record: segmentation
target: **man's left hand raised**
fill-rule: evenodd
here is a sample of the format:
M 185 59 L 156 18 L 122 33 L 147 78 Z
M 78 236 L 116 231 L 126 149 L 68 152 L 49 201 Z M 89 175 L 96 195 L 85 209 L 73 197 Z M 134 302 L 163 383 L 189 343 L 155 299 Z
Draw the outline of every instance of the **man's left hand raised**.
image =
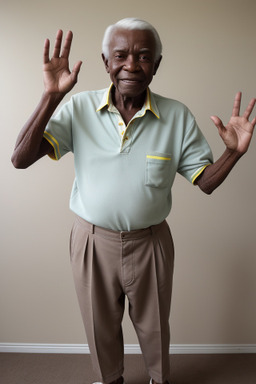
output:
M 242 116 L 240 116 L 240 110 L 242 94 L 241 92 L 238 92 L 235 97 L 233 108 L 232 115 L 228 123 L 225 127 L 219 117 L 215 116 L 211 116 L 212 120 L 218 129 L 220 135 L 222 139 L 228 150 L 235 152 L 241 156 L 247 151 L 250 144 L 256 122 L 256 116 L 250 123 L 249 119 L 254 107 L 256 102 L 255 98 L 251 99 L 251 100 Z

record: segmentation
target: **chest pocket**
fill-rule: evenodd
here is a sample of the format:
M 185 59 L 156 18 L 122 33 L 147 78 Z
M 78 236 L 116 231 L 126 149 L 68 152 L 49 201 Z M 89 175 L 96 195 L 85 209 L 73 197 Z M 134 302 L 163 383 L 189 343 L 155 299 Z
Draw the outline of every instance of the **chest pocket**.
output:
M 148 186 L 158 188 L 163 188 L 168 186 L 170 178 L 171 164 L 171 156 L 170 154 L 154 152 L 146 155 L 146 160 L 145 181 L 145 185 Z

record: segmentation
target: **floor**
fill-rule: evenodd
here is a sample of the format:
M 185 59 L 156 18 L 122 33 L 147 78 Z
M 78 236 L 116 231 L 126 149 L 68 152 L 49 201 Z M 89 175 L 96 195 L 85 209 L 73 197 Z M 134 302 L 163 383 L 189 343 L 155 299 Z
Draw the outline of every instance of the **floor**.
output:
M 90 384 L 97 379 L 91 369 L 90 356 L 85 354 L 81 355 L 73 354 L 36 354 L 0 353 L 0 384 Z M 172 384 L 256 384 L 256 354 L 235 354 L 211 355 L 207 354 L 201 355 L 197 354 L 183 355 L 178 354 L 176 355 L 170 355 L 170 359 L 172 371 Z M 149 379 L 144 366 L 142 355 L 125 355 L 125 370 L 124 375 L 126 384 L 149 384 Z

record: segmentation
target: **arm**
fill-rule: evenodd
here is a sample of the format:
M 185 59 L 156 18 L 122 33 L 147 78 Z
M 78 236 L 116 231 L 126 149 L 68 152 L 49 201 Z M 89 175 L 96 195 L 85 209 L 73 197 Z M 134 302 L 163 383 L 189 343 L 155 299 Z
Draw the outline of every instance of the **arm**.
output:
M 53 149 L 51 145 L 42 137 L 47 124 L 55 110 L 63 98 L 73 87 L 77 81 L 77 77 L 82 63 L 81 60 L 74 65 L 72 72 L 70 72 L 68 60 L 73 36 L 71 31 L 68 32 L 61 53 L 61 45 L 63 35 L 61 29 L 57 33 L 55 45 L 52 59 L 49 58 L 49 51 L 50 43 L 47 38 L 44 47 L 44 63 L 43 67 L 44 85 L 44 92 L 40 101 L 36 109 L 19 134 L 12 157 L 12 163 L 17 168 L 26 168 L 31 165 L 43 156 L 50 153 Z
M 222 156 L 213 164 L 207 167 L 195 182 L 203 192 L 210 194 L 224 181 L 236 163 L 248 150 L 252 137 L 256 121 L 256 116 L 250 123 L 249 118 L 255 105 L 256 99 L 252 99 L 242 116 L 239 115 L 241 102 L 241 94 L 240 92 L 236 94 L 232 115 L 230 120 L 226 127 L 225 127 L 220 119 L 216 116 L 210 117 L 218 129 L 220 135 L 226 147 L 226 148 Z

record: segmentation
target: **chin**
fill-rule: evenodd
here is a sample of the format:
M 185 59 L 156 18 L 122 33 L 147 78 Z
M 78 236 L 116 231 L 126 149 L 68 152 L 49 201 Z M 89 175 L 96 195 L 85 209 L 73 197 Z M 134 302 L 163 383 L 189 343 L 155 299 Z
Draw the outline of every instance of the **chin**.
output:
M 119 87 L 118 92 L 124 97 L 128 97 L 135 98 L 141 96 L 146 90 L 146 88 L 142 86 L 137 86 L 133 88 L 132 87 L 122 88 L 124 89 L 120 88 Z

